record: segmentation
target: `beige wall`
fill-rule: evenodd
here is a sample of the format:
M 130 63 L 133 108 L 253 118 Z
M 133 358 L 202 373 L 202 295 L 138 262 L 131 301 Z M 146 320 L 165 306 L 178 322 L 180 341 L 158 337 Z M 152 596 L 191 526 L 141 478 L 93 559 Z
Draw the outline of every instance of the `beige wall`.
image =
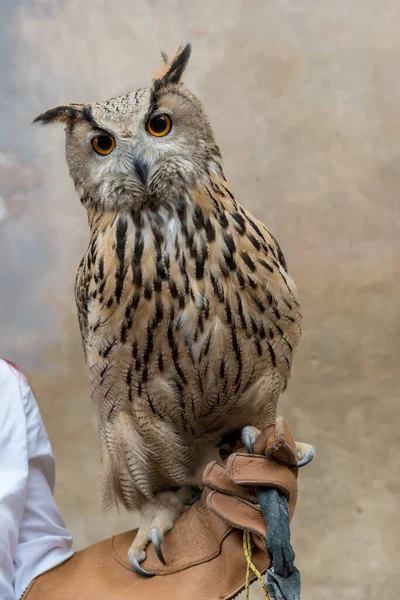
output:
M 299 438 L 316 444 L 317 461 L 301 474 L 299 503 L 293 524 L 293 539 L 303 580 L 303 597 L 310 600 L 394 598 L 400 585 L 399 470 L 399 319 L 400 223 L 399 200 L 400 168 L 400 4 L 394 0 L 284 0 L 256 1 L 66 0 L 2 0 L 0 51 L 0 128 L 1 352 L 26 369 L 35 388 L 57 460 L 58 478 L 56 498 L 79 547 L 133 524 L 133 516 L 112 514 L 104 518 L 100 512 L 97 443 L 74 307 L 72 280 L 87 241 L 86 217 L 76 197 L 64 163 L 62 130 L 29 126 L 30 121 L 45 108 L 61 102 L 101 99 L 147 84 L 159 58 L 158 49 L 173 50 L 177 44 L 192 40 L 194 52 L 186 81 L 203 100 L 224 155 L 227 177 L 241 202 L 267 223 L 282 245 L 304 301 L 304 333 L 290 386 L 279 406 Z

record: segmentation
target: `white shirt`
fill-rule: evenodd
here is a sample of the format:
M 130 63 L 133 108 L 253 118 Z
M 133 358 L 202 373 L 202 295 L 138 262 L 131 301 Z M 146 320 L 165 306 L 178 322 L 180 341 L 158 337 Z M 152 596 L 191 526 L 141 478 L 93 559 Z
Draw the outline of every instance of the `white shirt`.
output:
M 19 600 L 32 579 L 63 562 L 73 554 L 71 534 L 66 528 L 53 497 L 55 478 L 55 465 L 50 444 L 34 396 L 23 375 L 6 362 L 0 359 L 0 600 Z

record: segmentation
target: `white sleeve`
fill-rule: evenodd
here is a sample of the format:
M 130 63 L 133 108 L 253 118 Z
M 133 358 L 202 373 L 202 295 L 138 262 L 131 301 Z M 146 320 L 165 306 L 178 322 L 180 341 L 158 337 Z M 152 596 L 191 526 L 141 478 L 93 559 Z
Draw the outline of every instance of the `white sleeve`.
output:
M 10 366 L 0 359 L 0 599 L 5 600 L 15 600 L 14 585 L 14 568 L 13 563 L 19 538 L 20 528 L 24 512 L 28 475 L 27 434 L 25 416 L 22 403 L 21 381 Z
M 17 598 L 20 597 L 33 578 L 65 561 L 73 555 L 72 544 L 72 536 L 66 528 L 53 496 L 55 480 L 55 464 L 50 443 L 34 396 L 28 384 L 23 379 L 21 387 L 26 426 L 29 469 L 25 503 L 19 538 L 14 558 L 15 581 L 14 585 Z

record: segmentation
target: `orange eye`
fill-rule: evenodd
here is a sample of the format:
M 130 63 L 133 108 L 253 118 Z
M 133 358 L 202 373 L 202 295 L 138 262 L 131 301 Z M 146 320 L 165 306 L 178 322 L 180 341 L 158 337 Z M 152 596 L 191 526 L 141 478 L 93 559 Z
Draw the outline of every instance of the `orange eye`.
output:
M 170 131 L 172 126 L 172 122 L 170 117 L 166 114 L 162 114 L 154 117 L 149 120 L 147 124 L 147 129 L 150 134 L 157 137 L 161 137 L 167 135 Z
M 102 133 L 92 139 L 91 142 L 94 149 L 98 154 L 103 155 L 107 155 L 111 153 L 115 146 L 115 139 L 111 136 L 107 134 Z

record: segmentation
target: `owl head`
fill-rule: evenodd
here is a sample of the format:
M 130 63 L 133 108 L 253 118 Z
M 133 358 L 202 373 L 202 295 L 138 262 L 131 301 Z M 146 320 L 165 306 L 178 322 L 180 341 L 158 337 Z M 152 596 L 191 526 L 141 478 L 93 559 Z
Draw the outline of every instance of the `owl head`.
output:
M 221 169 L 219 151 L 214 141 L 212 131 L 201 103 L 181 82 L 191 54 L 191 45 L 185 45 L 170 59 L 163 53 L 163 66 L 154 76 L 151 87 L 138 90 L 103 102 L 61 105 L 51 108 L 37 117 L 34 122 L 49 123 L 57 122 L 66 124 L 66 155 L 70 173 L 82 202 L 87 208 L 139 210 L 146 205 L 156 205 L 175 201 L 191 188 L 198 186 L 213 171 Z

